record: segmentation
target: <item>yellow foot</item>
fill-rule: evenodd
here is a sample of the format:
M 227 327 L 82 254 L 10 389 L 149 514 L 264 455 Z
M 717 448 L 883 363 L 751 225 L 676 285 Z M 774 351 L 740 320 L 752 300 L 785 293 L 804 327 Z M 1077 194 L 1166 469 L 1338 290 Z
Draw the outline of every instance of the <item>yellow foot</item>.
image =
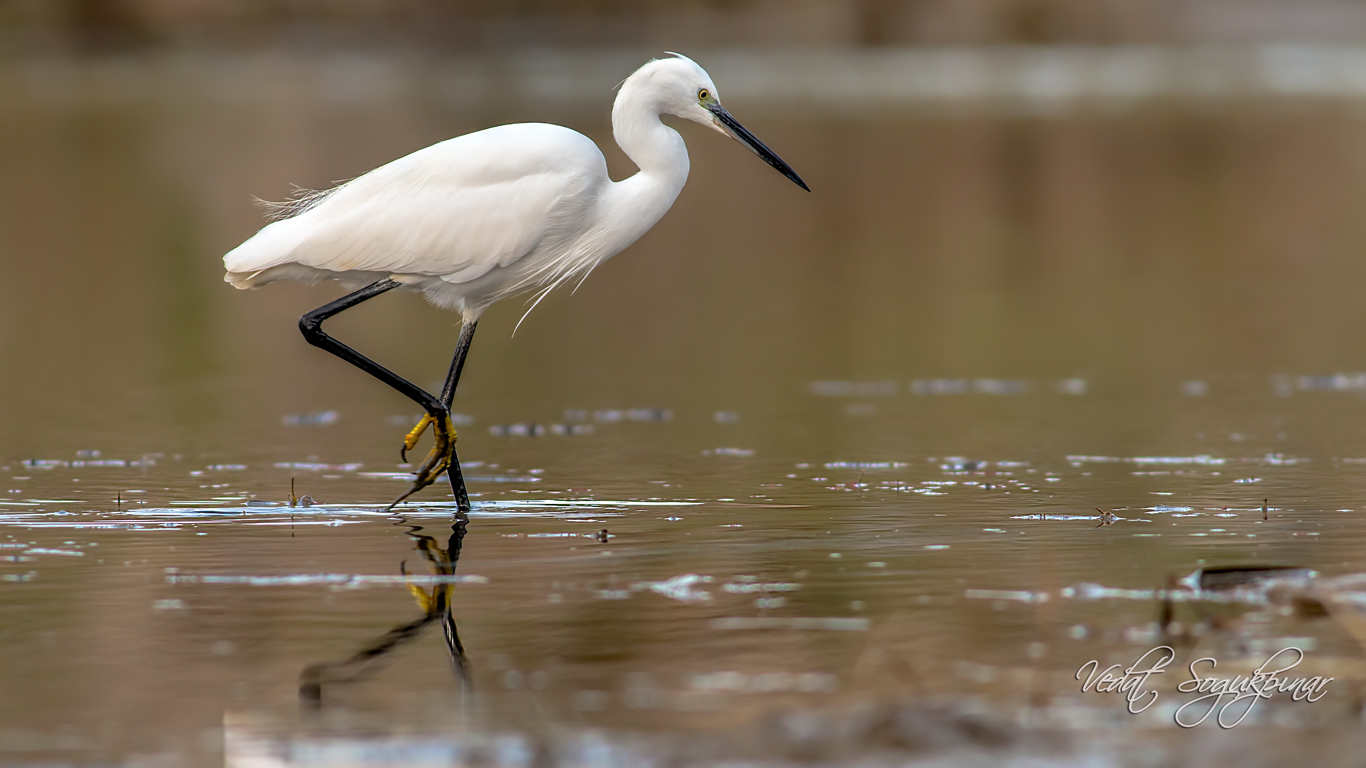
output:
M 434 418 L 429 414 L 425 414 L 411 431 L 405 436 L 403 448 L 401 450 L 401 460 L 407 462 L 406 453 L 415 448 L 422 435 L 429 426 L 434 423 Z
M 433 425 L 435 443 L 422 463 L 416 470 L 416 477 L 411 487 L 391 503 L 387 509 L 391 509 L 406 498 L 438 480 L 450 465 L 457 436 L 449 415 L 445 414 L 438 419 L 429 415 L 423 418 L 409 435 L 414 443 L 428 424 Z M 405 449 L 412 447 L 405 438 Z

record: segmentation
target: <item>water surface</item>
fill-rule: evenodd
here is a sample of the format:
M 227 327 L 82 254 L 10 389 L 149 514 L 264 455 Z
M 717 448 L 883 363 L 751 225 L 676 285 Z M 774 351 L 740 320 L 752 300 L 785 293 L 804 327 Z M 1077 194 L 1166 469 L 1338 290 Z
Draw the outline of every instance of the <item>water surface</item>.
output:
M 610 148 L 607 88 L 593 103 L 539 110 L 530 98 L 453 103 L 413 93 L 349 100 L 246 69 L 237 92 L 50 102 L 12 92 L 0 128 L 0 354 L 0 638 L 0 763 L 210 765 L 273 754 L 277 764 L 449 764 L 458 753 L 508 765 L 660 761 L 926 759 L 953 751 L 1122 764 L 1174 764 L 1194 746 L 1268 760 L 1311 729 L 1325 758 L 1351 753 L 1361 654 L 1350 575 L 1362 572 L 1366 341 L 1362 112 L 1351 102 L 1269 101 L 1053 111 L 1046 117 L 906 110 L 853 117 L 728 105 L 811 183 L 809 196 L 720 138 L 685 126 L 694 172 L 674 210 L 632 250 L 598 270 L 578 292 L 552 295 L 512 334 L 525 306 L 507 301 L 482 321 L 456 403 L 474 511 L 457 520 L 447 489 L 431 488 L 391 516 L 381 510 L 406 484 L 397 449 L 416 408 L 301 341 L 295 320 L 338 289 L 281 285 L 241 294 L 221 283 L 219 256 L 262 224 L 249 200 L 327 184 L 449 135 L 516 119 L 563 121 Z M 1216 612 L 1182 592 L 1172 610 L 1185 646 L 1235 665 L 1294 643 L 1337 680 L 1321 703 L 1267 706 L 1237 731 L 1175 729 L 1166 708 L 1131 717 L 1117 697 L 1082 693 L 1073 673 L 1089 659 L 1128 663 L 1159 641 L 1160 589 L 1204 566 L 1295 565 L 1316 571 L 1328 617 L 1261 594 Z M 395 294 L 335 319 L 335 334 L 424 384 L 443 376 L 459 319 Z M 317 504 L 290 508 L 291 487 Z M 611 147 L 614 174 L 630 169 Z

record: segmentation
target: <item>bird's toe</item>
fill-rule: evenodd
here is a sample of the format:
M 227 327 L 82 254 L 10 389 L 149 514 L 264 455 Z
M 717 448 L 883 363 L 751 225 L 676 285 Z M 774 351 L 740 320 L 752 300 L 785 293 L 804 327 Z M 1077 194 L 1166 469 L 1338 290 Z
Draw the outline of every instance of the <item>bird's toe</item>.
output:
M 457 434 L 449 415 L 445 414 L 441 417 L 425 416 L 405 440 L 405 451 L 413 446 L 428 424 L 432 424 L 435 443 L 416 470 L 416 476 L 410 488 L 391 503 L 388 508 L 389 510 L 413 494 L 438 480 L 450 466 L 454 451 Z

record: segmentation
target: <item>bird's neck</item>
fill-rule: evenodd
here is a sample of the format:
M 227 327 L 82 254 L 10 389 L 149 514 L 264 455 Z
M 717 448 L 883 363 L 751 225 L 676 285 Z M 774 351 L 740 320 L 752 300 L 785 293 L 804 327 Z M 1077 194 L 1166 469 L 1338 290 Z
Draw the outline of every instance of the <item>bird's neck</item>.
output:
M 638 173 L 619 183 L 620 191 L 633 199 L 632 208 L 638 209 L 638 215 L 648 218 L 647 230 L 670 207 L 685 184 L 690 166 L 686 145 L 678 132 L 660 122 L 660 106 L 648 92 L 628 80 L 617 98 L 612 115 L 614 137 L 623 151 L 640 169 Z

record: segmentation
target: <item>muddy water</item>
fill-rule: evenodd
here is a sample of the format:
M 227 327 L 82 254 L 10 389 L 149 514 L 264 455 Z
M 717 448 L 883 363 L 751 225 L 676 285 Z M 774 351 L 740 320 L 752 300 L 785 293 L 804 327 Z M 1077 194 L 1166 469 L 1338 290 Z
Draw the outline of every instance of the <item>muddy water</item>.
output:
M 219 256 L 261 225 L 249 200 L 327 184 L 449 135 L 516 119 L 563 121 L 608 146 L 608 98 L 547 113 L 528 100 L 455 105 L 414 95 L 347 100 L 246 76 L 237 93 L 108 94 L 55 102 L 13 91 L 0 122 L 0 403 L 0 764 L 299 764 L 447 764 L 463 753 L 497 764 L 636 764 L 656 760 L 916 758 L 958 749 L 1142 764 L 1177 763 L 1192 745 L 1265 755 L 1313 729 L 1317 751 L 1348 755 L 1362 670 L 1351 575 L 1366 570 L 1366 375 L 1365 259 L 1366 123 L 1354 104 L 1290 102 L 1138 107 L 1120 114 L 1083 110 L 1041 118 L 907 111 L 855 119 L 729 106 L 810 182 L 809 196 L 717 136 L 686 127 L 694 172 L 674 211 L 631 251 L 597 271 L 577 293 L 551 296 L 512 334 L 523 305 L 497 306 L 481 324 L 456 404 L 474 511 L 458 519 L 446 490 L 430 489 L 395 516 L 380 511 L 405 485 L 396 450 L 417 409 L 301 341 L 294 321 L 337 289 L 283 285 L 243 294 L 221 284 Z M 1172 690 L 1145 716 L 1127 715 L 1118 696 L 1082 692 L 1072 674 L 1089 659 L 1126 664 L 1161 641 L 1157 589 L 1204 566 L 1296 565 L 1315 570 L 1320 611 L 1258 593 L 1232 607 L 1176 589 L 1171 633 L 1182 651 L 1242 664 L 1292 644 L 1335 680 L 1322 702 L 1265 705 L 1232 735 L 1171 725 Z M 335 334 L 424 384 L 444 374 L 458 319 L 393 294 L 334 320 Z

